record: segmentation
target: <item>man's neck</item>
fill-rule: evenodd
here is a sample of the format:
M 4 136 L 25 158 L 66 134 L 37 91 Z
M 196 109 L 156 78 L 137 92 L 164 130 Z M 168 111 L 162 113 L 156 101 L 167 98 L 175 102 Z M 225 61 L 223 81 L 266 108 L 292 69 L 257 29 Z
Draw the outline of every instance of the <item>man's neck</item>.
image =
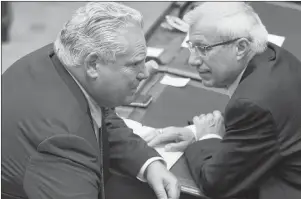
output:
M 227 95 L 231 98 L 238 86 L 245 70 L 247 66 L 245 66 L 245 67 L 242 71 L 237 77 L 233 83 L 227 87 Z
M 69 68 L 64 66 L 68 72 L 80 88 L 84 95 L 88 101 L 88 102 L 93 104 L 93 106 L 99 106 L 93 98 L 92 98 L 81 84 L 80 82 L 73 74 L 69 69 L 67 69 Z
M 227 90 L 227 95 L 231 98 L 238 86 L 245 71 L 249 63 L 254 56 L 256 54 L 254 53 L 249 52 L 251 53 L 249 54 L 247 59 L 245 63 L 242 71 L 241 72 L 234 81 L 233 83 L 228 86 L 226 90 Z

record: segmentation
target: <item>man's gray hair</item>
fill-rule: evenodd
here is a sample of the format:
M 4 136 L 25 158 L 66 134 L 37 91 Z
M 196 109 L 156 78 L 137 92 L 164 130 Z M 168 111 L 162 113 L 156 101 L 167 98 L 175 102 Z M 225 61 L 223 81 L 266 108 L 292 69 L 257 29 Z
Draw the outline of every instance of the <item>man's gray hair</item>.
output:
M 226 41 L 238 38 L 246 38 L 250 41 L 251 45 L 251 50 L 256 53 L 261 53 L 266 49 L 268 40 L 268 33 L 265 27 L 262 23 L 259 17 L 255 12 L 251 6 L 246 3 L 242 2 L 206 2 L 201 4 L 193 10 L 189 12 L 184 16 L 184 20 L 190 25 L 194 25 L 200 21 L 207 21 L 210 23 L 212 23 L 216 31 L 216 37 L 221 39 L 222 41 Z
M 94 52 L 98 54 L 98 56 L 106 62 L 112 62 L 116 61 L 116 54 L 123 53 L 126 51 L 126 46 L 124 45 L 117 39 L 121 34 L 119 33 L 121 29 L 133 24 L 143 28 L 143 18 L 140 12 L 122 4 L 111 2 L 91 2 L 77 10 L 70 20 L 66 23 L 58 35 L 54 45 L 55 51 L 59 58 L 65 65 L 72 66 L 78 66 L 83 64 L 83 60 L 89 53 Z

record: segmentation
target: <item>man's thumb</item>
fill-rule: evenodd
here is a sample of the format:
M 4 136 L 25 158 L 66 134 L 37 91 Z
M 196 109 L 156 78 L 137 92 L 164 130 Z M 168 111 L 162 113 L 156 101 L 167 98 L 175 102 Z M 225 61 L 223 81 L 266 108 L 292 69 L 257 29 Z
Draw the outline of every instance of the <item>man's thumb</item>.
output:
M 167 144 L 165 147 L 165 151 L 170 152 L 175 152 L 180 151 L 180 152 L 184 151 L 187 146 L 187 142 L 183 141 L 182 142 Z
M 158 199 L 167 199 L 167 196 L 165 190 L 163 186 L 163 184 L 159 183 L 157 183 L 157 184 L 153 186 L 153 189 Z

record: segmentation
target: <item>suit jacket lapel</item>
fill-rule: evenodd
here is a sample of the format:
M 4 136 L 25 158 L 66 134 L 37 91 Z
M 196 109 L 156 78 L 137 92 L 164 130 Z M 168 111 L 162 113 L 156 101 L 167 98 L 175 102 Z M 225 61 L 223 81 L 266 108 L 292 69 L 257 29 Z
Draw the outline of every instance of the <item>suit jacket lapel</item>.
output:
M 91 114 L 87 99 L 78 85 L 73 78 L 65 68 L 56 55 L 53 50 L 49 53 L 49 55 L 50 57 L 54 65 L 54 66 L 58 73 L 61 77 L 77 100 L 82 110 L 86 112 L 90 119 L 91 125 L 93 128 L 94 129 L 93 119 Z
M 87 99 L 86 98 L 80 88 L 77 84 L 73 78 L 65 68 L 56 55 L 52 49 L 49 55 L 49 56 L 53 63 L 56 70 L 68 87 L 78 101 L 80 106 L 83 110 L 84 111 L 86 111 L 90 118 L 91 124 L 93 126 L 94 126 L 93 121 Z M 99 147 L 101 155 L 101 160 L 103 172 L 104 176 L 100 177 L 103 178 L 105 183 L 108 180 L 109 176 L 109 150 L 108 135 L 106 129 L 104 118 L 105 116 L 102 110 L 102 128 L 99 129 L 99 138 L 103 138 L 99 140 Z M 104 190 L 101 190 L 102 194 L 103 196 L 104 194 Z
M 54 65 L 54 66 L 58 73 L 69 88 L 72 93 L 78 101 L 80 106 L 82 109 L 90 114 L 90 112 L 87 100 L 84 95 L 83 93 L 77 84 L 66 69 L 65 68 L 56 55 L 53 50 L 49 53 L 49 56 L 51 59 Z

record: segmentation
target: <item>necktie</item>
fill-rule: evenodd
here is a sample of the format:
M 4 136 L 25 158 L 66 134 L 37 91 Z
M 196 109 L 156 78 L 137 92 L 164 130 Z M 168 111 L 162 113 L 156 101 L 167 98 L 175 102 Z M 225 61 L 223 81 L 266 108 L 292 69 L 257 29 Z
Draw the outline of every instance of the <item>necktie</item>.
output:
M 109 147 L 108 134 L 105 127 L 104 128 L 100 127 L 102 128 L 99 128 L 99 147 L 101 151 L 102 155 L 102 165 L 104 177 L 104 182 L 106 183 L 109 177 L 110 160 L 109 155 Z
M 104 161 L 105 163 L 104 158 L 104 153 L 103 146 L 102 142 L 103 138 L 102 128 L 99 128 L 99 145 L 100 153 L 101 161 L 100 159 L 101 169 L 100 167 L 101 174 L 100 185 L 101 183 L 100 187 L 101 191 L 100 189 L 100 199 L 105 199 L 105 191 L 104 186 L 105 188 L 104 179 Z

